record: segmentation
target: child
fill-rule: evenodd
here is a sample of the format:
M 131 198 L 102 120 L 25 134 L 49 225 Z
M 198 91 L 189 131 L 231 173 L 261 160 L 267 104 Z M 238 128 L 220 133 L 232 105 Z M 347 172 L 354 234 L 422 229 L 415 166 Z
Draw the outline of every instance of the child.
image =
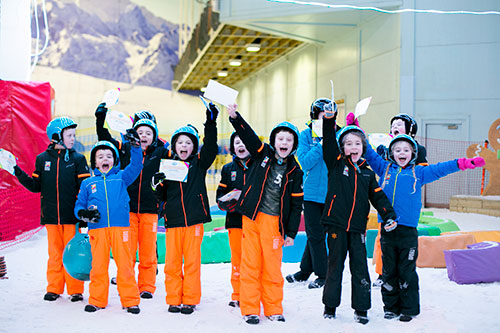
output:
M 390 197 L 398 218 L 397 224 L 392 228 L 381 228 L 381 240 L 384 284 L 382 286 L 382 296 L 384 304 L 385 319 L 394 319 L 400 315 L 400 321 L 407 322 L 420 313 L 418 277 L 416 270 L 416 263 L 418 255 L 418 238 L 417 227 L 422 204 L 421 199 L 421 187 L 451 173 L 467 169 L 484 166 L 484 161 L 480 156 L 470 159 L 462 158 L 427 166 L 416 165 L 418 150 L 417 143 L 409 135 L 401 134 L 392 139 L 389 148 L 389 161 L 383 160 L 369 145 L 366 158 L 372 168 L 380 177 L 379 182 L 385 193 Z
M 75 133 L 77 125 L 72 119 L 65 117 L 59 117 L 52 120 L 47 127 L 47 136 L 51 142 L 47 150 L 36 157 L 35 170 L 30 178 L 18 165 L 14 167 L 15 175 L 23 186 L 32 192 L 41 192 L 41 224 L 45 226 L 47 231 L 49 259 L 47 265 L 47 277 L 48 283 L 44 300 L 49 301 L 55 301 L 64 291 L 65 284 L 72 302 L 83 301 L 84 283 L 71 277 L 64 268 L 62 259 L 65 247 L 75 234 L 75 224 L 79 221 L 73 214 L 76 199 L 82 180 L 90 176 L 90 174 L 85 157 L 74 150 L 75 138 Z
M 230 151 L 233 156 L 233 161 L 223 166 L 221 172 L 221 180 L 217 190 L 216 196 L 221 209 L 227 211 L 225 227 L 228 231 L 229 241 L 231 252 L 231 263 L 232 269 L 231 278 L 231 282 L 233 289 L 229 306 L 234 307 L 239 307 L 240 293 L 240 275 L 241 253 L 242 225 L 242 215 L 235 210 L 238 199 L 236 198 L 230 201 L 220 202 L 219 199 L 228 193 L 236 189 L 241 191 L 245 184 L 249 173 L 249 168 L 252 164 L 252 160 L 249 152 L 237 133 L 233 132 L 230 138 Z
M 304 183 L 304 210 L 305 228 L 307 237 L 307 241 L 300 265 L 300 271 L 285 277 L 289 283 L 306 281 L 313 272 L 316 274 L 317 278 L 308 285 L 310 289 L 323 287 L 325 282 L 327 267 L 327 254 L 325 242 L 326 231 L 320 222 L 322 213 L 324 209 L 325 199 L 327 191 L 327 184 L 324 179 L 327 179 L 327 167 L 323 160 L 323 152 L 321 143 L 322 137 L 313 136 L 312 129 L 312 121 L 324 118 L 324 105 L 332 105 L 331 100 L 327 98 L 319 98 L 314 101 L 311 106 L 310 115 L 311 120 L 308 124 L 308 128 L 300 133 L 299 143 L 297 155 L 301 166 L 305 172 L 303 181 Z
M 327 275 L 323 293 L 324 317 L 330 319 L 335 318 L 336 308 L 340 305 L 342 281 L 342 275 L 345 259 L 348 251 L 351 275 L 352 301 L 351 307 L 355 310 L 354 315 L 356 321 L 363 324 L 368 323 L 367 310 L 371 308 L 370 280 L 367 264 L 365 241 L 366 224 L 370 209 L 370 202 L 389 225 L 397 218 L 388 199 L 378 185 L 376 181 L 374 172 L 368 169 L 366 162 L 362 157 L 366 150 L 366 138 L 364 132 L 356 126 L 346 126 L 335 135 L 336 105 L 334 105 L 333 112 L 327 111 L 323 120 L 323 157 L 328 169 L 328 191 L 321 221 L 328 230 L 328 239 L 329 255 Z
M 199 141 L 196 129 L 190 125 L 178 128 L 173 134 L 171 142 L 174 152 L 169 151 L 168 158 L 183 161 L 188 167 L 187 181 L 183 182 L 166 179 L 166 175 L 162 173 L 155 174 L 152 185 L 157 194 L 158 200 L 164 202 L 163 209 L 166 231 L 165 286 L 167 294 L 166 302 L 169 306 L 168 311 L 174 313 L 192 314 L 199 303 L 201 296 L 201 282 L 200 278 L 201 258 L 201 244 L 204 232 L 203 224 L 211 221 L 207 192 L 205 183 L 206 173 L 215 159 L 218 152 L 216 119 L 219 110 L 212 103 L 206 112 L 205 133 L 204 144 L 198 154 Z
M 143 155 L 143 169 L 138 178 L 127 188 L 130 198 L 130 243 L 133 263 L 135 267 L 136 253 L 139 248 L 138 283 L 141 298 L 151 299 L 156 289 L 157 258 L 156 247 L 158 216 L 158 205 L 150 183 L 153 176 L 159 169 L 161 159 L 166 157 L 168 152 L 167 146 L 158 137 L 158 131 L 154 115 L 147 111 L 140 111 L 135 114 L 133 127 L 137 132 L 140 138 Z M 119 151 L 120 157 L 127 161 L 120 167 L 124 168 L 130 159 L 130 143 L 123 144 L 119 141 L 112 138 L 108 130 L 103 127 L 105 117 L 107 110 L 104 102 L 96 109 L 96 118 L 98 139 L 112 142 Z M 116 278 L 112 278 L 111 283 L 116 285 Z
M 240 287 L 240 309 L 247 324 L 258 324 L 261 301 L 264 308 L 264 314 L 269 320 L 284 322 L 282 302 L 283 298 L 283 278 L 281 272 L 282 246 L 292 245 L 298 230 L 303 201 L 302 180 L 303 173 L 294 157 L 298 142 L 298 129 L 290 122 L 282 122 L 275 126 L 270 134 L 270 145 L 262 143 L 259 138 L 236 110 L 237 104 L 228 106 L 230 121 L 250 153 L 254 162 L 241 193 L 238 204 L 238 210 L 243 215 L 242 224 L 243 230 Z
M 134 182 L 141 172 L 142 167 L 140 143 L 136 130 L 130 129 L 126 136 L 132 146 L 130 163 L 124 170 L 120 170 L 120 164 L 118 152 L 114 145 L 107 141 L 100 141 L 95 144 L 90 153 L 91 167 L 95 175 L 87 179 L 82 183 L 74 211 L 74 214 L 88 223 L 92 257 L 92 268 L 90 274 L 89 294 L 90 292 L 89 304 L 83 309 L 87 312 L 94 312 L 104 308 L 108 305 L 109 281 L 108 270 L 111 250 L 117 266 L 117 285 L 122 307 L 126 309 L 128 313 L 136 314 L 140 312 L 139 305 L 140 301 L 139 292 L 133 268 L 133 255 L 130 249 L 129 198 L 127 187 Z

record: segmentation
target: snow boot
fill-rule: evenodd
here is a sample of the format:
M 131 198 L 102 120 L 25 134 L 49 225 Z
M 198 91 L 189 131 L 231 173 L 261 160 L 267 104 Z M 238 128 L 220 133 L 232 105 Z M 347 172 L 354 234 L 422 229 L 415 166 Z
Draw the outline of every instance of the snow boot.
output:
M 102 308 L 91 304 L 87 304 L 84 309 L 85 312 L 95 312 L 99 310 L 104 309 Z
M 186 314 L 188 315 L 193 313 L 196 307 L 196 305 L 191 305 L 183 304 L 180 310 L 180 311 L 182 314 Z
M 324 310 L 323 317 L 326 319 L 335 319 L 336 315 L 336 308 L 334 307 L 329 307 L 325 305 Z
M 367 316 L 367 311 L 361 311 L 355 310 L 354 315 L 354 317 L 355 321 L 364 325 L 368 323 L 369 321 L 368 317 Z
M 168 312 L 175 313 L 180 313 L 181 311 L 181 306 L 179 305 L 169 305 Z
M 391 320 L 396 318 L 400 316 L 399 315 L 395 313 L 390 311 L 386 311 L 384 314 L 384 319 L 386 319 Z
M 293 274 L 290 274 L 286 276 L 286 280 L 290 283 L 298 282 L 302 282 L 307 281 L 307 280 L 309 277 L 310 276 L 306 274 L 301 271 L 299 271 Z
M 112 277 L 110 283 L 113 285 L 117 285 L 117 281 L 116 277 Z
M 277 314 L 275 315 L 267 316 L 267 317 L 270 321 L 274 321 L 285 322 L 285 319 L 283 315 L 281 314 Z
M 153 294 L 151 292 L 147 291 L 143 291 L 140 293 L 140 297 L 144 299 L 151 299 L 153 298 Z
M 412 320 L 413 318 L 413 316 L 409 315 L 402 314 L 399 319 L 402 322 L 408 322 Z
M 245 322 L 248 324 L 254 325 L 259 324 L 260 320 L 259 316 L 255 315 L 245 315 L 244 318 Z
M 126 307 L 127 312 L 130 313 L 134 314 L 138 314 L 140 313 L 140 309 L 139 306 L 132 306 L 130 307 Z
M 59 295 L 51 292 L 47 292 L 44 296 L 44 300 L 47 301 L 54 301 L 56 300 L 61 296 Z
M 325 283 L 325 279 L 319 278 L 316 279 L 310 283 L 309 282 L 308 288 L 311 289 L 321 288 L 323 287 Z
M 79 293 L 75 293 L 77 294 L 72 294 L 70 297 L 70 301 L 73 302 L 83 301 L 83 295 Z
M 234 307 L 240 307 L 240 304 L 238 300 L 231 300 L 228 304 L 229 306 Z

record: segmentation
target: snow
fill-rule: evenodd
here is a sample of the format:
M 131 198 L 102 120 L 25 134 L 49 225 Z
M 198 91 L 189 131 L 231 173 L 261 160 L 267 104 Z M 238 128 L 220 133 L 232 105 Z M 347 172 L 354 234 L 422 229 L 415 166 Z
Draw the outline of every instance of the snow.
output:
M 283 306 L 286 323 L 271 322 L 261 315 L 261 323 L 255 327 L 244 323 L 238 309 L 229 308 L 230 293 L 230 264 L 212 264 L 202 265 L 202 301 L 193 315 L 168 314 L 165 299 L 163 265 L 159 265 L 159 273 L 157 279 L 157 290 L 152 300 L 142 300 L 140 315 L 127 314 L 121 307 L 115 285 L 110 285 L 109 304 L 106 309 L 93 313 L 83 312 L 88 296 L 88 283 L 86 283 L 85 302 L 71 303 L 65 295 L 54 302 L 43 301 L 46 284 L 45 274 L 47 255 L 46 233 L 44 228 L 29 240 L 3 250 L 0 255 L 5 256 L 8 279 L 0 280 L 0 332 L 135 332 L 146 331 L 153 332 L 231 332 L 398 332 L 402 331 L 409 332 L 499 332 L 500 296 L 500 282 L 470 285 L 459 285 L 448 279 L 446 269 L 419 268 L 421 314 L 409 323 L 384 320 L 380 289 L 372 289 L 372 308 L 369 312 L 370 322 L 365 326 L 353 322 L 353 311 L 350 306 L 350 279 L 349 268 L 345 269 L 341 304 L 337 311 L 337 318 L 333 320 L 322 319 L 322 290 L 309 290 L 306 283 L 290 284 L 285 281 Z M 442 209 L 432 209 L 437 217 L 451 219 L 463 230 L 500 230 L 500 218 L 482 215 L 452 212 Z M 282 266 L 283 275 L 293 273 L 298 269 L 299 263 L 289 263 Z M 369 258 L 369 267 L 372 281 L 377 277 Z M 115 276 L 116 268 L 111 260 L 109 276 Z

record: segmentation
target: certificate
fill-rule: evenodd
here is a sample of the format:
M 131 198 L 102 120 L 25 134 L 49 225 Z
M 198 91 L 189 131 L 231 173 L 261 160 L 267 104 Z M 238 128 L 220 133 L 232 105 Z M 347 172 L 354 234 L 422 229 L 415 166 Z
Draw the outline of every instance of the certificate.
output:
M 119 99 L 120 92 L 120 88 L 115 88 L 105 92 L 104 97 L 103 95 L 102 103 L 106 103 L 106 107 L 109 107 L 117 104 Z
M 10 152 L 2 148 L 0 148 L 0 169 L 4 169 L 13 175 L 14 175 L 14 167 L 16 164 L 16 159 L 14 155 Z
M 312 120 L 312 137 L 317 137 L 322 138 L 323 136 L 323 119 L 314 119 L 316 120 Z
M 131 128 L 132 126 L 132 119 L 127 115 L 121 112 L 117 111 L 108 111 L 106 114 L 105 124 L 104 127 L 122 133 L 126 133 L 126 130 Z
M 183 161 L 168 159 L 161 159 L 160 165 L 159 172 L 163 172 L 168 180 L 178 181 L 183 182 L 187 182 L 189 167 L 189 163 Z
M 238 91 L 217 82 L 213 80 L 209 80 L 206 90 L 203 97 L 204 97 L 222 105 L 227 106 L 235 103 L 237 97 L 239 92 Z
M 238 200 L 241 194 L 241 190 L 235 189 L 232 190 L 217 200 L 223 202 L 234 200 Z

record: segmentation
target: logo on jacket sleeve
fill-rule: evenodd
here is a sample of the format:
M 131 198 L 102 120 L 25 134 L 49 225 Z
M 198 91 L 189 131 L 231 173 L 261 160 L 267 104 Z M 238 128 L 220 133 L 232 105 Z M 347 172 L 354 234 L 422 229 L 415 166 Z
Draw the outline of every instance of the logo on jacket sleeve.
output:
M 96 184 L 91 184 L 91 193 L 96 193 L 97 191 L 97 189 Z
M 44 171 L 50 171 L 51 167 L 51 161 L 45 161 Z
M 269 158 L 267 155 L 263 160 L 261 164 L 261 167 L 265 168 L 269 160 Z
M 235 171 L 231 171 L 231 180 L 232 182 L 236 181 L 237 172 Z
M 348 177 L 349 175 L 349 169 L 347 165 L 346 165 L 343 172 L 343 175 Z

